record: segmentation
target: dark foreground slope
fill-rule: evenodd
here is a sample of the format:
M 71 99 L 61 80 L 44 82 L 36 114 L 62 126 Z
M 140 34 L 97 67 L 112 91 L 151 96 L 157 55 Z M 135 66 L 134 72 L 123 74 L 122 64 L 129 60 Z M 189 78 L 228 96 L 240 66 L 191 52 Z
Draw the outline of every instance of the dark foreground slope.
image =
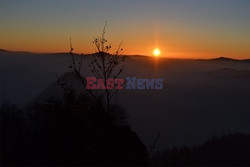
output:
M 45 166 L 52 165 L 64 165 L 68 166 L 77 165 L 83 166 L 88 165 L 145 165 L 147 162 L 147 150 L 135 132 L 134 133 L 126 123 L 126 117 L 124 111 L 117 111 L 116 116 L 105 111 L 101 101 L 93 101 L 89 98 L 85 96 L 76 96 L 73 94 L 69 94 L 63 98 L 63 101 L 59 101 L 52 98 L 42 104 L 37 103 L 30 106 L 26 109 L 19 109 L 15 106 L 7 103 L 2 104 L 1 109 L 1 165 L 32 165 L 30 166 L 39 165 Z M 118 116 L 120 121 L 117 123 Z

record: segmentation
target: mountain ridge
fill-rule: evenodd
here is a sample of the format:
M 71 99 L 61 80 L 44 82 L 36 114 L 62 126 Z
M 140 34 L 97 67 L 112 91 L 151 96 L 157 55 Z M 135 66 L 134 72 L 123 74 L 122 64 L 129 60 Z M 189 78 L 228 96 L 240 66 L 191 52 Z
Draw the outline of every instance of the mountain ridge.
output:
M 159 58 L 170 59 L 179 59 L 196 60 L 201 60 L 212 61 L 229 62 L 235 61 L 235 62 L 237 61 L 250 63 L 250 58 L 244 59 L 237 59 L 226 57 L 219 57 L 207 59 L 202 59 L 198 58 L 200 59 L 188 58 L 189 59 L 185 58 L 171 58 L 165 57 L 161 57 Z M 43 53 L 39 53 L 27 51 L 11 51 L 3 49 L 0 48 L 0 52 L 18 53 L 24 53 L 33 54 L 37 54 L 54 55 L 61 54 L 66 55 L 64 54 L 69 54 L 69 52 L 59 52 Z M 149 58 L 153 58 L 150 56 L 137 54 L 133 55 L 126 55 L 126 54 L 123 56 L 134 57 L 140 57 L 144 58 L 148 57 Z M 89 53 L 85 54 L 79 53 L 74 53 L 74 55 L 81 56 L 81 55 L 85 56 L 89 56 L 97 54 L 98 52 L 94 53 Z

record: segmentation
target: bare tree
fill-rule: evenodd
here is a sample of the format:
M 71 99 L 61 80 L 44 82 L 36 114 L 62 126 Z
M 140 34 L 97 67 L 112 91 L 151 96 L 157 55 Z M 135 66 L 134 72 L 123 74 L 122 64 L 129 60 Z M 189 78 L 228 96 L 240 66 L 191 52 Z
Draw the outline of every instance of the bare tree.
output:
M 102 34 L 99 36 L 94 38 L 93 44 L 94 44 L 97 51 L 94 55 L 93 53 L 93 59 L 88 66 L 90 67 L 92 73 L 96 78 L 101 79 L 104 81 L 104 85 L 107 85 L 107 79 L 111 78 L 116 79 L 118 78 L 124 69 L 125 67 L 125 63 L 124 65 L 125 57 L 121 55 L 123 50 L 121 47 L 122 41 L 119 45 L 115 52 L 116 53 L 110 54 L 111 44 L 110 42 L 108 45 L 108 42 L 106 38 L 105 38 L 107 23 L 106 21 L 105 23 Z M 88 93 L 95 99 L 103 98 L 105 102 L 106 107 L 106 111 L 109 112 L 111 108 L 110 107 L 111 105 L 116 106 L 118 105 L 116 105 L 118 101 L 117 93 L 119 89 L 115 89 L 118 83 L 114 83 L 114 87 L 111 89 L 100 90 L 101 93 L 96 94 L 90 89 L 86 89 Z M 86 88 L 86 80 L 81 73 L 82 64 L 82 60 L 83 54 L 81 54 L 81 58 L 77 63 L 73 51 L 73 49 L 72 44 L 70 39 L 70 50 L 71 60 L 70 67 L 73 71 L 77 79 L 81 81 L 81 82 L 84 86 Z M 112 111 L 117 110 L 113 106 Z

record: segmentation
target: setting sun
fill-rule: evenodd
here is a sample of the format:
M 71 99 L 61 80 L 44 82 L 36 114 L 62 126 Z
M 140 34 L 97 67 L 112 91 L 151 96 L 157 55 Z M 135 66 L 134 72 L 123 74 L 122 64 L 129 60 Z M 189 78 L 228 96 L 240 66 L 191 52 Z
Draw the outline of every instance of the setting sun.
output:
M 155 56 L 159 56 L 161 53 L 161 51 L 157 48 L 156 47 L 153 51 L 153 55 Z

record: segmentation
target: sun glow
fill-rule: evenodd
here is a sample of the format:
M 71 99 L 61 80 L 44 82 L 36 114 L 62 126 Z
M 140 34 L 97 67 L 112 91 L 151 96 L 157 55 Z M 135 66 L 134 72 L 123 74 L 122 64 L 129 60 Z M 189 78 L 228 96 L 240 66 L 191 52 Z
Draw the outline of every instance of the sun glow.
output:
M 153 51 L 153 55 L 156 57 L 158 57 L 161 53 L 161 51 L 157 48 L 156 47 Z

